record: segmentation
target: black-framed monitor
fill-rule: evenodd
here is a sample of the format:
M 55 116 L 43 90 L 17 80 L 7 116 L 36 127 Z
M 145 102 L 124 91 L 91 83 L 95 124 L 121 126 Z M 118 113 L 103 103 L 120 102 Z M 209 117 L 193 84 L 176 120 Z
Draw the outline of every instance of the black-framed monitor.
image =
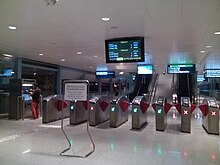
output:
M 153 74 L 153 65 L 149 64 L 145 64 L 147 65 L 138 65 L 137 68 L 137 74 L 145 75 L 146 74 Z
M 121 63 L 128 62 L 126 63 L 133 62 L 143 62 L 145 61 L 144 56 L 144 37 L 126 37 L 122 38 L 117 38 L 105 40 L 105 45 L 106 59 L 106 63 Z
M 195 65 L 196 64 L 169 64 L 167 67 L 167 73 L 170 74 L 180 74 L 185 73 L 192 74 L 196 72 Z

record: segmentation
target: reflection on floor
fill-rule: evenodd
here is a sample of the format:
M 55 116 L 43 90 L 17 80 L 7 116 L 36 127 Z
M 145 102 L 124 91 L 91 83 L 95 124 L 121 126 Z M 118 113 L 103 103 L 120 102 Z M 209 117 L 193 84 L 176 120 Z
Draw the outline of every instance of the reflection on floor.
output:
M 207 134 L 202 127 L 201 111 L 197 110 L 194 111 L 192 119 L 192 129 L 191 134 L 180 132 L 180 116 L 173 107 L 168 114 L 168 124 L 165 132 L 161 132 L 155 131 L 155 112 L 151 109 L 148 110 L 148 123 L 145 128 L 140 131 L 131 130 L 131 116 L 129 117 L 129 121 L 117 128 L 109 128 L 109 121 L 96 127 L 90 127 L 90 131 L 96 146 L 95 152 L 86 159 L 79 158 L 63 157 L 58 154 L 69 146 L 60 128 L 60 121 L 55 122 L 48 124 L 42 124 L 41 119 L 35 120 L 28 119 L 16 121 L 4 119 L 0 120 L 0 164 L 3 165 L 40 165 L 76 164 L 79 165 L 114 165 L 161 165 L 220 165 L 220 136 Z M 69 126 L 69 119 L 65 119 L 65 129 L 72 143 L 73 147 L 68 154 L 74 153 L 83 155 L 91 150 L 91 145 L 86 130 L 86 123 L 75 126 Z

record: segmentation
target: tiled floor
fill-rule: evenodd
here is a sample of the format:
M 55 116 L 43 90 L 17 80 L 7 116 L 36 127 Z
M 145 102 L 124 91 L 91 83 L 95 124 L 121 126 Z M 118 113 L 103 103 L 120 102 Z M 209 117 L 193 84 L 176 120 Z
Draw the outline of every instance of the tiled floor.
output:
M 87 158 L 77 158 L 60 156 L 59 153 L 68 147 L 68 144 L 60 128 L 60 121 L 55 122 L 48 124 L 42 124 L 41 119 L 35 120 L 26 119 L 23 121 L 16 121 L 5 119 L 0 119 L 0 165 L 57 165 L 62 164 L 69 165 L 69 164 L 84 165 L 161 165 L 220 165 L 220 137 L 216 135 L 210 135 L 205 132 L 201 125 L 202 120 L 200 111 L 196 110 L 192 118 L 192 134 L 180 132 L 180 117 L 175 109 L 171 109 L 168 115 L 168 124 L 165 132 L 161 132 L 155 131 L 155 114 L 153 110 L 149 108 L 148 113 L 148 125 L 140 131 L 131 130 L 131 116 L 129 117 L 129 121 L 117 128 L 109 128 L 109 123 L 107 122 L 96 127 L 90 127 L 90 131 L 96 146 L 95 152 Z M 65 129 L 70 139 L 74 149 L 68 152 L 68 154 L 72 154 L 72 153 L 84 155 L 91 150 L 91 143 L 86 131 L 86 123 L 72 127 L 68 125 L 68 119 L 65 119 Z M 197 111 L 200 116 L 198 119 Z

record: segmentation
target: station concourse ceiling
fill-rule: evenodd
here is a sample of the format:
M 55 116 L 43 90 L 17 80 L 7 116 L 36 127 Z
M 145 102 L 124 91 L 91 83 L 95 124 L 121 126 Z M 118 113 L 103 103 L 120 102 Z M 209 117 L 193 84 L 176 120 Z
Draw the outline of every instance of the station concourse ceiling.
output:
M 220 0 L 89 0 L 58 0 L 55 5 L 47 5 L 45 0 L 21 0 L 17 1 L 11 0 L 0 0 L 0 53 L 12 55 L 18 57 L 45 62 L 87 71 L 96 71 L 96 69 L 106 69 L 118 72 L 122 71 L 127 72 L 136 72 L 138 63 L 128 63 L 106 64 L 105 59 L 105 40 L 113 38 L 124 37 L 141 36 L 145 37 L 145 63 L 149 64 L 153 64 L 157 73 L 162 73 L 168 64 L 173 63 L 185 64 L 183 63 L 195 63 L 198 71 L 202 72 L 204 68 L 220 68 L 220 35 L 214 34 L 220 31 Z M 8 26 L 15 26 L 17 30 L 10 30 Z M 103 21 L 102 18 L 109 18 L 109 21 Z

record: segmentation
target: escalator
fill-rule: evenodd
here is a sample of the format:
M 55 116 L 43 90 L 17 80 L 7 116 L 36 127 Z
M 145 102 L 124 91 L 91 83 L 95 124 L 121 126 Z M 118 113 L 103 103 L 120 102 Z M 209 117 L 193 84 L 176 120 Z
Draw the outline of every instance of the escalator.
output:
M 177 94 L 178 102 L 180 102 L 181 97 L 190 97 L 190 101 L 193 102 L 194 102 L 195 92 L 196 83 L 195 74 L 178 74 L 177 77 L 177 82 L 178 80 L 177 87 Z
M 156 99 L 160 96 L 166 97 L 167 98 L 167 102 L 172 102 L 172 89 L 171 87 L 173 76 L 174 75 L 168 74 L 164 75 L 159 75 L 157 83 L 157 86 L 154 98 L 154 102 L 156 101 L 155 98 Z
M 130 103 L 136 96 L 142 96 L 144 94 L 148 93 L 148 88 L 151 81 L 152 76 L 151 74 L 147 75 L 141 75 L 137 74 L 136 77 L 134 89 L 132 93 L 129 93 L 129 99 Z

